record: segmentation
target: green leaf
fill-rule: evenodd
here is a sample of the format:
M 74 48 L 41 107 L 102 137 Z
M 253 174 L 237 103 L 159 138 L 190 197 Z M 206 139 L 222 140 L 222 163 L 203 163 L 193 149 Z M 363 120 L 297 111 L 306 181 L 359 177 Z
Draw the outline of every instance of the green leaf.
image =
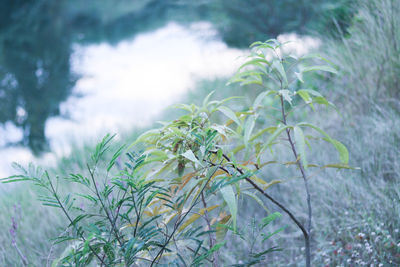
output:
M 220 191 L 223 197 L 229 208 L 231 215 L 232 215 L 233 225 L 234 230 L 236 231 L 237 219 L 237 202 L 235 194 L 232 186 L 225 186 L 220 189 Z
M 244 127 L 244 141 L 245 147 L 248 147 L 248 143 L 250 138 L 250 136 L 254 128 L 257 116 L 249 116 L 246 121 Z
M 266 90 L 268 91 L 264 91 L 257 96 L 253 104 L 253 109 L 256 110 L 261 104 L 265 97 L 271 94 L 276 93 L 277 93 L 277 91 L 271 90 Z
M 243 194 L 247 195 L 255 200 L 265 211 L 269 213 L 269 209 L 265 206 L 262 200 L 256 195 L 250 192 L 243 192 Z
M 283 80 L 283 86 L 284 88 L 288 86 L 288 82 L 287 78 L 286 73 L 282 64 L 280 61 L 281 60 L 275 60 L 272 65 L 272 67 L 278 71 Z
M 203 166 L 203 164 L 197 159 L 192 150 L 187 150 L 186 152 L 182 154 L 182 156 L 188 159 L 193 162 L 198 164 L 199 166 Z
M 264 43 L 260 41 L 255 41 L 257 42 L 254 42 L 248 47 L 253 48 L 255 46 L 263 45 Z
M 295 74 L 298 79 L 301 83 L 304 83 L 303 76 L 301 72 L 295 72 Z
M 352 167 L 346 164 L 328 164 L 321 167 L 322 168 L 332 168 L 341 169 L 345 169 L 360 170 L 360 168 L 358 167 Z
M 315 97 L 313 100 L 314 103 L 316 103 L 328 106 L 330 105 L 330 102 L 325 98 L 321 96 L 322 97 Z
M 340 161 L 344 164 L 348 164 L 349 158 L 349 153 L 345 145 L 344 145 L 340 142 L 336 140 L 331 138 L 332 139 L 328 139 L 327 141 L 333 144 L 338 152 L 339 152 Z
M 316 97 L 323 97 L 320 93 L 314 90 L 310 89 L 301 89 L 296 92 L 298 92 L 303 91 L 301 92 L 306 92 Z
M 91 156 L 92 160 L 97 164 L 100 159 L 103 155 L 108 149 L 109 148 L 109 144 L 116 135 L 117 134 L 112 135 L 108 134 L 106 134 L 103 138 L 101 142 L 96 145 L 95 151 Z
M 185 104 L 174 104 L 176 105 L 172 105 L 171 108 L 180 109 L 185 110 L 191 113 L 194 112 L 194 106 L 189 105 Z
M 261 93 L 256 97 L 256 98 L 253 104 L 253 109 L 256 110 L 260 105 L 266 96 L 267 96 L 268 92 L 269 91 L 265 91 Z
M 220 243 L 215 244 L 212 248 L 202 255 L 201 255 L 194 259 L 194 260 L 191 265 L 192 266 L 199 266 L 199 264 L 201 264 L 203 260 L 207 258 L 222 247 L 225 243 L 225 241 Z
M 279 90 L 279 93 L 284 99 L 285 100 L 291 105 L 292 105 L 292 97 L 291 99 L 292 92 L 288 90 L 284 89 L 285 90 Z
M 260 81 L 261 82 L 262 82 L 262 78 L 261 78 L 264 73 L 262 72 L 258 72 L 251 70 L 246 70 L 248 71 L 244 71 L 236 73 L 228 82 L 227 85 L 232 84 L 230 83 L 240 82 L 244 81 L 248 79 L 255 79 Z
M 251 76 L 247 78 L 242 80 L 238 80 L 238 82 L 240 81 L 241 83 L 240 84 L 241 86 L 253 84 L 262 85 L 262 80 L 261 76 L 255 75 L 256 76 Z
M 263 242 L 264 242 L 271 237 L 276 234 L 284 230 L 286 227 L 284 227 L 286 226 L 282 227 L 272 233 L 270 233 L 266 235 L 263 234 L 263 238 L 264 237 L 262 241 Z
M 302 68 L 302 71 L 303 73 L 313 71 L 321 71 L 330 72 L 336 74 L 338 74 L 337 70 L 332 67 L 328 65 L 321 65 L 319 66 L 311 66 Z
M 252 258 L 253 257 L 257 259 L 259 258 L 263 259 L 261 257 L 266 254 L 278 251 L 280 251 L 284 250 L 276 247 L 271 247 L 273 248 L 269 248 L 261 252 L 256 254 L 252 254 Z M 259 261 L 255 262 L 258 263 L 258 262 Z
M 273 133 L 267 140 L 263 146 L 261 150 L 262 151 L 263 151 L 270 146 L 275 139 L 285 130 L 289 128 L 292 128 L 292 126 L 289 126 L 287 125 L 276 129 Z
M 248 61 L 239 67 L 239 71 L 245 67 L 251 65 L 255 66 L 262 67 L 262 64 L 259 63 L 263 63 L 269 65 L 270 65 L 270 61 L 269 63 L 266 59 L 260 58 L 256 58 L 254 59 L 253 59 L 249 61 Z
M 241 122 L 240 121 L 236 115 L 232 110 L 227 107 L 223 106 L 221 106 L 216 109 L 218 110 L 224 114 L 226 116 L 234 121 L 237 125 L 241 126 Z
M 9 183 L 25 181 L 32 180 L 31 178 L 25 176 L 19 175 L 12 175 L 14 176 L 10 176 L 5 178 L 1 178 L 0 181 L 3 183 Z
M 158 129 L 154 129 L 147 131 L 140 135 L 128 148 L 128 150 L 133 147 L 133 146 L 146 140 L 147 138 L 152 137 L 159 136 L 160 134 L 160 130 Z
M 296 126 L 294 128 L 294 138 L 296 143 L 296 147 L 298 148 L 302 164 L 306 170 L 308 166 L 306 157 L 305 148 L 305 140 L 303 132 L 300 127 Z
M 213 210 L 219 206 L 220 205 L 215 205 L 210 207 L 209 207 L 201 209 L 201 210 L 194 214 L 188 219 L 179 227 L 178 232 L 180 232 L 182 231 L 188 226 L 194 222 L 202 216 L 203 216 L 206 211 L 209 212 Z
M 273 132 L 278 128 L 274 126 L 270 126 L 272 127 L 268 127 L 261 130 L 255 134 L 250 138 L 250 141 L 253 141 L 259 137 L 266 132 Z
M 308 123 L 299 123 L 298 126 L 303 126 L 312 128 L 317 131 L 324 136 L 325 136 L 325 141 L 329 142 L 334 145 L 339 154 L 340 159 L 343 164 L 348 164 L 349 158 L 349 153 L 347 149 L 343 144 L 336 140 L 332 138 L 324 131 L 318 127 L 312 124 Z
M 309 105 L 313 110 L 314 112 L 315 110 L 315 109 L 312 103 L 312 101 L 311 97 L 307 91 L 303 90 L 298 90 L 296 93 L 303 99 L 305 103 Z
M 312 53 L 304 55 L 298 59 L 300 60 L 298 61 L 301 61 L 309 59 L 319 59 L 324 61 L 331 65 L 333 65 L 333 63 L 327 59 L 321 56 L 320 54 L 316 53 Z
M 271 214 L 266 217 L 264 217 L 261 221 L 260 225 L 261 229 L 265 228 L 266 226 L 276 219 L 281 217 L 282 215 L 282 214 L 278 212 L 275 212 Z
M 219 148 L 217 152 L 217 157 L 219 161 L 222 160 L 223 156 L 223 152 L 221 148 Z
M 203 107 L 206 107 L 209 101 L 210 97 L 214 94 L 215 90 L 214 90 L 210 92 L 205 98 L 203 102 Z
M 121 155 L 125 148 L 125 145 L 122 145 L 114 154 L 107 168 L 107 172 L 109 172 L 112 167 L 114 166 L 115 162 L 120 155 Z

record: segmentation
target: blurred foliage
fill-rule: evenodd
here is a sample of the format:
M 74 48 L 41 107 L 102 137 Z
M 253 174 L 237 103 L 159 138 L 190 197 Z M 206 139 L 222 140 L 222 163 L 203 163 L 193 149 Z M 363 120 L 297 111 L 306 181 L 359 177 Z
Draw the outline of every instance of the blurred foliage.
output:
M 352 10 L 351 6 L 352 0 L 341 0 L 337 1 L 325 0 L 320 1 L 310 0 L 268 0 L 264 1 L 254 0 L 219 0 L 214 3 L 213 9 L 214 15 L 212 19 L 222 36 L 224 41 L 231 46 L 242 47 L 246 47 L 248 43 L 251 43 L 257 40 L 265 40 L 269 38 L 274 38 L 282 33 L 290 32 L 303 33 L 310 33 L 314 31 L 327 32 L 335 31 L 333 26 L 334 19 L 344 28 L 348 27 L 351 16 Z
M 59 103 L 64 100 L 70 93 L 74 80 L 70 72 L 70 50 L 71 36 L 68 26 L 68 17 L 62 12 L 63 7 L 61 2 L 47 1 L 3 1 L 1 9 L 5 14 L 2 18 L 0 30 L 1 55 L 0 62 L 1 79 L 0 96 L 2 103 L 0 107 L 0 122 L 11 120 L 17 125 L 23 127 L 26 143 L 34 152 L 38 152 L 46 148 L 45 135 L 44 131 L 46 119 L 50 116 L 59 115 Z

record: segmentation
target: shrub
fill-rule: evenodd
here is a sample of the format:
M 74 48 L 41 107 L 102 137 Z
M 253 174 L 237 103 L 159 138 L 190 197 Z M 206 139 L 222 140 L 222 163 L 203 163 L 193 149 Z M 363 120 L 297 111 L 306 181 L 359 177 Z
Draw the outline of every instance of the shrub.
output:
M 212 93 L 208 95 L 200 106 L 180 104 L 175 107 L 185 110 L 186 114 L 172 121 L 162 123 L 163 127 L 143 133 L 130 147 L 122 146 L 116 149 L 110 160 L 103 167 L 102 158 L 110 146 L 113 136 L 107 135 L 97 146 L 87 166 L 86 174 L 72 174 L 62 179 L 79 185 L 75 192 L 63 194 L 58 186 L 60 177 L 51 178 L 48 171 L 12 176 L 2 182 L 31 181 L 44 190 L 39 198 L 44 205 L 61 209 L 69 225 L 56 242 L 68 242 L 68 248 L 54 264 L 84 266 L 94 262 L 102 266 L 143 264 L 151 266 L 167 263 L 197 266 L 208 260 L 213 266 L 219 266 L 220 259 L 218 250 L 225 245 L 223 240 L 228 231 L 237 235 L 241 235 L 237 225 L 239 215 L 238 204 L 240 195 L 247 195 L 261 204 L 260 209 L 265 208 L 260 197 L 270 201 L 281 209 L 303 233 L 305 244 L 306 267 L 311 265 L 311 245 L 312 211 L 308 172 L 312 168 L 322 170 L 329 168 L 348 169 L 348 152 L 345 146 L 315 125 L 305 122 L 295 122 L 304 110 L 318 110 L 321 106 L 334 106 L 318 92 L 310 89 L 300 89 L 304 76 L 313 71 L 337 72 L 321 56 L 304 56 L 299 58 L 283 54 L 281 48 L 282 44 L 275 40 L 252 44 L 252 53 L 231 81 L 245 84 L 258 84 L 264 89 L 255 99 L 251 106 L 239 111 L 232 110 L 226 103 L 238 97 L 231 97 L 220 101 L 211 99 Z M 305 223 L 285 205 L 266 190 L 285 180 L 269 180 L 261 177 L 263 170 L 273 165 L 282 167 L 295 166 L 303 181 L 307 198 L 307 216 Z M 307 157 L 307 149 L 314 140 L 328 141 L 339 153 L 340 164 L 320 164 L 318 160 Z M 276 247 L 264 247 L 248 255 L 245 266 L 253 265 L 263 261 L 266 254 L 276 251 Z M 259 219 L 257 228 L 262 231 L 281 214 L 272 212 L 267 217 Z M 272 233 L 263 233 L 263 242 L 284 229 L 280 228 Z M 326 63 L 322 65 L 313 65 L 315 59 Z M 129 152 L 134 148 L 135 153 Z

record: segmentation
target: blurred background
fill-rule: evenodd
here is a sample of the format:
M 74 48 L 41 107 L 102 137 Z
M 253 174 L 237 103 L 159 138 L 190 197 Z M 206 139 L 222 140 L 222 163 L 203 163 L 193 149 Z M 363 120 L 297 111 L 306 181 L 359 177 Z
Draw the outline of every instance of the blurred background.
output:
M 314 204 L 313 266 L 400 266 L 400 9 L 399 0 L 107 0 L 0 0 L 0 178 L 18 172 L 10 165 L 15 161 L 25 166 L 31 161 L 59 175 L 83 172 L 90 151 L 105 133 L 118 133 L 119 142 L 129 144 L 142 132 L 157 125 L 158 120 L 173 119 L 177 113 L 167 107 L 175 103 L 199 103 L 211 90 L 216 90 L 214 97 L 219 100 L 229 95 L 245 95 L 251 99 L 255 91 L 224 85 L 240 64 L 240 57 L 248 52 L 251 42 L 277 38 L 282 41 L 295 41 L 289 45 L 293 54 L 319 53 L 331 60 L 340 71 L 338 76 L 312 75 L 306 82 L 337 105 L 341 112 L 325 111 L 315 115 L 304 114 L 304 118 L 320 125 L 349 148 L 351 165 L 361 167 L 356 171 L 327 171 L 311 182 Z M 0 266 L 22 266 L 20 253 L 11 245 L 10 226 L 18 220 L 18 231 L 15 242 L 32 266 L 44 266 L 50 254 L 61 255 L 63 246 L 54 248 L 50 238 L 59 235 L 64 223 L 58 212 L 40 207 L 34 188 L 27 184 L 0 185 Z M 284 216 L 278 224 L 289 226 L 268 245 L 284 248 L 283 252 L 275 253 L 267 257 L 268 266 L 303 266 L 303 243 L 300 232 Z M 271 194 L 285 203 L 301 218 L 305 217 L 304 193 L 296 189 L 296 179 L 277 186 Z M 246 259 L 254 244 L 231 238 L 222 253 L 226 265 Z M 251 218 L 256 212 L 250 200 L 244 200 L 240 209 L 240 227 L 246 230 L 243 234 L 251 240 L 259 234 L 251 226 Z M 330 151 L 322 150 L 309 151 L 310 158 L 329 159 Z M 267 177 L 279 177 L 281 173 L 270 169 Z M 273 210 L 277 208 L 264 203 Z
M 0 176 L 4 177 L 11 174 L 10 166 L 13 161 L 24 163 L 35 160 L 38 156 L 48 162 L 54 160 L 47 152 L 63 155 L 70 153 L 70 142 L 80 142 L 99 138 L 105 132 L 118 132 L 130 130 L 134 127 L 148 125 L 156 115 L 172 103 L 178 102 L 184 93 L 195 85 L 194 81 L 232 75 L 238 65 L 236 58 L 242 54 L 241 50 L 256 40 L 266 40 L 284 33 L 313 34 L 332 30 L 334 17 L 344 29 L 349 22 L 351 11 L 348 1 L 279 1 L 203 0 L 199 1 L 169 0 L 102 0 L 98 1 L 2 0 L 0 6 L 0 109 Z

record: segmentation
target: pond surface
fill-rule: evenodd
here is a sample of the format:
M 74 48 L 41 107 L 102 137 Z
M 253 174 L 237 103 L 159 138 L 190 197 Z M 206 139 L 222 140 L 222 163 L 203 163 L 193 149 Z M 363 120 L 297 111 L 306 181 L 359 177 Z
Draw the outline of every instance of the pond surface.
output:
M 200 10 L 183 8 L 171 13 L 177 7 L 162 1 L 142 0 L 133 5 L 123 1 L 116 7 L 117 2 L 105 0 L 98 4 L 88 4 L 81 1 L 34 1 L 20 5 L 8 0 L 0 5 L 0 177 L 12 175 L 11 162 L 17 162 L 25 165 L 31 161 L 50 166 L 57 156 L 69 155 L 72 143 L 78 145 L 97 142 L 105 133 L 121 133 L 136 127 L 142 127 L 152 124 L 159 114 L 168 106 L 179 101 L 183 94 L 194 87 L 198 80 L 230 76 L 240 64 L 239 58 L 245 51 L 228 47 L 220 38 L 210 22 L 187 23 L 197 19 Z M 298 55 L 319 45 L 313 38 L 299 39 L 297 35 L 281 35 L 281 41 L 299 40 L 292 48 Z M 186 26 L 170 21 L 170 17 L 180 17 Z
M 72 94 L 59 104 L 59 111 L 57 115 L 46 119 L 44 123 L 44 133 L 51 153 L 45 153 L 39 158 L 35 158 L 30 150 L 23 145 L 5 146 L 10 143 L 23 144 L 24 131 L 9 121 L 0 127 L 0 159 L 0 178 L 12 174 L 11 163 L 16 162 L 23 164 L 33 161 L 47 165 L 52 163 L 57 155 L 68 155 L 71 142 L 79 145 L 87 141 L 96 141 L 106 132 L 117 133 L 151 124 L 160 112 L 170 105 L 179 101 L 181 96 L 188 90 L 194 87 L 197 80 L 228 76 L 236 70 L 240 61 L 236 59 L 243 54 L 243 50 L 228 48 L 217 36 L 211 24 L 206 22 L 196 22 L 187 27 L 171 22 L 165 26 L 149 33 L 139 34 L 132 39 L 122 41 L 114 45 L 104 43 L 88 45 L 76 44 L 72 46 L 72 55 L 69 62 L 72 72 L 78 77 L 72 90 Z M 26 110 L 19 108 L 17 112 L 20 117 L 26 116 Z M 37 71 L 36 76 L 45 75 Z

